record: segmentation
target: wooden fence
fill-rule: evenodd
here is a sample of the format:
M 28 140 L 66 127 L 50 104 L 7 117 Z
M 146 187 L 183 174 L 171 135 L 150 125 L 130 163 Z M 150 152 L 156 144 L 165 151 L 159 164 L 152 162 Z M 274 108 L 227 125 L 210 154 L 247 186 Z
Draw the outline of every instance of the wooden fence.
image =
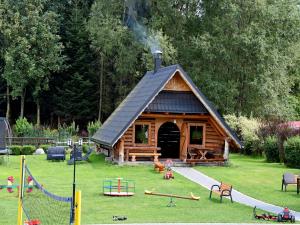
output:
M 37 147 L 37 146 L 47 144 L 52 145 L 56 143 L 56 142 L 55 138 L 36 137 L 35 137 L 8 137 L 7 139 L 6 137 L 6 142 L 11 145 L 22 145 L 20 146 L 27 145 L 33 145 Z

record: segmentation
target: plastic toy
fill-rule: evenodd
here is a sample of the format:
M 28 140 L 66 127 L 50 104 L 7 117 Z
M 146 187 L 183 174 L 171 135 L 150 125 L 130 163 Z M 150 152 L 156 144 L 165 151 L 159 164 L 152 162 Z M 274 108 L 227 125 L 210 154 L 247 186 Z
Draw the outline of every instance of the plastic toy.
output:
M 145 192 L 144 193 L 148 195 L 152 195 L 166 197 L 170 197 L 170 201 L 168 205 L 166 206 L 168 207 L 172 207 L 176 206 L 175 201 L 174 203 L 173 198 L 177 198 L 191 200 L 198 200 L 201 198 L 197 196 L 195 196 L 191 191 L 190 196 L 183 196 L 171 194 L 157 193 L 156 193 L 152 191 L 145 190 Z
M 26 192 L 29 193 L 31 193 L 33 189 L 34 185 L 33 180 L 31 176 L 28 176 L 27 179 L 27 183 L 29 184 L 25 185 L 25 188 L 27 188 Z
M 172 172 L 171 168 L 168 168 L 168 169 L 164 175 L 164 179 L 170 180 L 168 179 L 174 179 L 173 170 Z
M 295 217 L 286 206 L 283 211 L 276 216 L 268 213 L 268 214 L 263 213 L 265 214 L 257 215 L 256 212 L 256 205 L 253 210 L 254 218 L 256 219 L 269 221 L 286 222 L 290 221 L 291 223 L 295 223 Z
M 295 223 L 295 217 L 286 206 L 283 211 L 280 213 L 278 215 L 277 221 L 280 222 L 285 222 L 290 221 L 291 223 Z
M 154 170 L 160 173 L 164 172 L 165 168 L 165 165 L 158 161 L 159 162 L 154 162 Z
M 127 220 L 127 217 L 125 216 L 113 216 L 113 221 L 122 221 Z
M 39 220 L 35 219 L 36 220 L 25 221 L 25 224 L 23 225 L 40 225 L 41 223 Z
M 263 220 L 272 221 L 277 221 L 277 216 L 269 214 L 269 213 L 267 214 L 263 213 L 265 214 L 257 215 L 256 212 L 256 205 L 253 210 L 253 214 L 255 219 Z
M 9 193 L 13 193 L 14 192 L 13 189 L 18 188 L 19 190 L 19 185 L 14 185 L 14 178 L 13 176 L 9 176 L 7 179 L 7 185 L 0 185 L 0 192 L 1 190 L 6 188 Z M 27 193 L 31 193 L 33 189 L 34 185 L 34 184 L 33 180 L 31 176 L 28 176 L 27 179 L 27 185 L 25 185 L 23 186 L 27 189 L 26 191 Z
M 103 181 L 103 194 L 109 196 L 133 196 L 135 193 L 135 185 L 134 181 L 130 180 L 123 180 L 123 178 L 118 178 L 114 179 L 108 179 Z
M 18 185 L 14 185 L 14 178 L 13 176 L 9 176 L 7 179 L 7 185 L 0 185 L 0 190 L 4 189 L 5 187 L 9 193 L 13 193 L 13 189 L 16 188 L 20 187 Z
M 165 166 L 167 169 L 171 169 L 171 168 L 173 165 L 173 161 L 171 159 L 167 159 L 165 162 Z

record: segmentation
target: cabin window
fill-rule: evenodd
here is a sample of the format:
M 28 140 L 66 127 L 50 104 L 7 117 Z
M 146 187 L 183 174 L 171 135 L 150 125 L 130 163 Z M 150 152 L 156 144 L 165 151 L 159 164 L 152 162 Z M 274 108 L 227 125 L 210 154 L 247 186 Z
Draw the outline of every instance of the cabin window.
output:
M 135 127 L 135 143 L 138 144 L 148 144 L 149 142 L 149 125 L 147 124 L 136 124 Z
M 189 144 L 191 145 L 195 145 L 204 146 L 205 126 L 202 124 L 190 124 L 189 127 Z

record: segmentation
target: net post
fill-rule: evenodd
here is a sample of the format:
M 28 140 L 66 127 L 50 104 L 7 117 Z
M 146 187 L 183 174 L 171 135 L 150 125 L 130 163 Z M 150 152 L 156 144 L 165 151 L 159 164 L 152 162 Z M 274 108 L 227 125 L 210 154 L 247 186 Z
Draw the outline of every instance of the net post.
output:
M 75 221 L 74 225 L 81 225 L 81 191 L 76 191 L 75 200 Z
M 22 225 L 23 221 L 22 220 L 22 216 L 23 212 L 22 207 L 23 189 L 24 183 L 24 175 L 25 169 L 24 171 L 25 163 L 25 157 L 26 156 L 22 155 L 20 161 L 20 185 L 18 189 L 18 218 L 17 225 Z

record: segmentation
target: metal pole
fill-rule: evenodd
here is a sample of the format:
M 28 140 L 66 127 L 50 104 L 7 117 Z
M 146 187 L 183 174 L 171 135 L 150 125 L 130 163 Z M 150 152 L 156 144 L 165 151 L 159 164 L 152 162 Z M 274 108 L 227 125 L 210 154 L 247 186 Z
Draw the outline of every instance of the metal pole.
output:
M 74 224 L 75 216 L 75 208 L 76 208 L 75 204 L 75 200 L 76 184 L 76 146 L 74 143 L 73 150 L 73 158 L 74 162 L 73 171 L 73 197 L 72 202 L 73 200 L 72 205 L 72 224 Z

